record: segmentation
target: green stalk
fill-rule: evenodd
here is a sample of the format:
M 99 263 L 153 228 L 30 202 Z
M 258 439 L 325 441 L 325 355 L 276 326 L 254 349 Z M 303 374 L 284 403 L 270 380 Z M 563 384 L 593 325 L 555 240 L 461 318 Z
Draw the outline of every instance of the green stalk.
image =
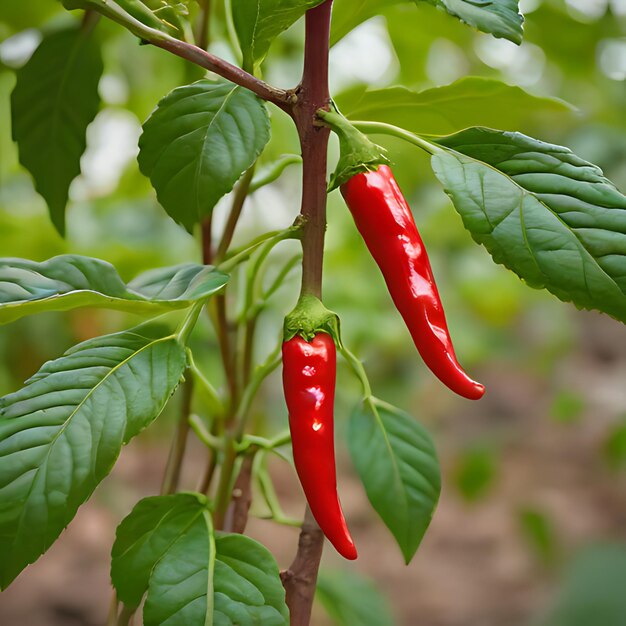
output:
M 381 134 L 395 137 L 408 142 L 418 147 L 432 155 L 442 153 L 446 153 L 444 149 L 431 143 L 419 136 L 404 129 L 387 123 L 367 121 L 353 121 L 349 122 L 357 129 L 367 134 Z

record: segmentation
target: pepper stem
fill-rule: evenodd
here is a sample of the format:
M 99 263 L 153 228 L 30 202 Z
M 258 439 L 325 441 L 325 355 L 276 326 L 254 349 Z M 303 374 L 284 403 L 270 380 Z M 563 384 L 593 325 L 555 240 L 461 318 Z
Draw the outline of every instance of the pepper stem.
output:
M 317 110 L 317 116 L 338 135 L 340 146 L 340 157 L 335 170 L 330 180 L 328 191 L 331 191 L 347 182 L 352 177 L 359 173 L 376 170 L 379 166 L 390 163 L 383 148 L 373 143 L 367 136 L 362 133 L 342 115 L 335 111 Z
M 401 139 L 418 147 L 432 155 L 446 152 L 446 150 L 436 145 L 422 137 L 404 129 L 393 125 L 381 122 L 365 121 L 354 121 L 352 123 L 355 128 L 369 134 L 379 134 L 391 136 Z

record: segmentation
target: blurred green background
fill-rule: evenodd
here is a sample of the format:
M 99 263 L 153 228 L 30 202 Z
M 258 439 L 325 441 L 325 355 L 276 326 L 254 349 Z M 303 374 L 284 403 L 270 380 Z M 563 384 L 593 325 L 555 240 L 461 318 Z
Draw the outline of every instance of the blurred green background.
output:
M 426 156 L 391 139 L 385 144 L 430 252 L 460 360 L 489 390 L 483 401 L 474 404 L 457 398 L 425 370 L 338 193 L 330 195 L 325 282 L 325 303 L 340 314 L 345 341 L 363 360 L 377 396 L 411 412 L 433 433 L 445 474 L 442 501 L 414 563 L 405 568 L 396 546 L 368 504 L 348 458 L 342 436 L 347 414 L 358 399 L 359 387 L 346 368 L 341 369 L 337 410 L 340 493 L 361 557 L 349 567 L 327 548 L 320 600 L 338 593 L 354 602 L 330 618 L 319 608 L 314 624 L 396 624 L 414 626 L 626 626 L 626 458 L 626 328 L 604 315 L 579 311 L 542 292 L 531 290 L 474 244 L 430 171 Z M 565 145 L 602 168 L 621 190 L 626 190 L 626 0 L 528 0 L 520 4 L 526 15 L 525 40 L 521 47 L 476 32 L 430 6 L 388 3 L 382 14 L 366 21 L 332 47 L 331 60 L 333 96 L 367 83 L 379 87 L 400 84 L 419 90 L 444 85 L 469 75 L 499 78 L 535 94 L 559 97 L 573 105 L 571 113 L 507 115 L 496 101 L 487 105 L 483 116 L 512 123 L 506 128 Z M 197 70 L 159 50 L 140 45 L 119 27 L 102 21 L 96 30 L 104 45 L 105 74 L 100 84 L 103 108 L 89 129 L 81 177 L 72 183 L 66 240 L 56 234 L 28 173 L 19 166 L 10 131 L 9 96 L 15 81 L 14 71 L 27 61 L 44 31 L 76 19 L 50 0 L 0 1 L 0 255 L 42 260 L 66 251 L 100 257 L 115 264 L 125 280 L 147 268 L 199 259 L 198 243 L 164 214 L 135 161 L 140 126 L 160 99 L 173 88 L 201 77 Z M 177 398 L 162 418 L 123 453 L 117 468 L 55 546 L 0 596 L 0 624 L 41 625 L 102 624 L 109 599 L 108 556 L 115 526 L 139 497 L 156 493 L 166 458 Z M 15 389 L 43 363 L 82 339 L 133 325 L 138 320 L 119 313 L 83 310 L 39 315 L 0 329 L 0 395 Z M 299 170 L 292 166 L 278 183 L 251 196 L 236 236 L 242 242 L 260 232 L 288 225 L 298 212 Z M 267 60 L 265 78 L 281 86 L 293 87 L 302 67 L 302 23 L 278 39 Z M 258 353 L 270 350 L 297 295 L 298 277 L 294 271 L 263 320 Z M 297 533 L 257 520 L 249 530 L 275 553 L 281 567 L 288 565 L 295 549 Z M 273 138 L 263 160 L 298 151 L 296 135 L 285 115 L 272 109 Z M 277 430 L 287 423 L 277 375 L 266 384 L 257 411 Z M 222 384 L 214 339 L 207 324 L 197 331 L 193 346 L 211 381 Z M 287 513 L 300 517 L 304 502 L 296 481 L 279 464 L 275 470 L 278 491 Z M 204 452 L 193 445 L 183 481 L 193 489 L 203 469 Z M 353 0 L 335 0 L 335 38 L 355 15 Z M 212 50 L 231 59 L 232 50 L 217 38 Z M 216 229 L 223 223 L 227 200 L 216 209 Z M 216 39 L 224 25 L 218 13 L 212 26 Z M 289 243 L 275 256 L 276 265 L 289 254 Z M 385 596 L 387 605 L 375 598 L 373 588 Z

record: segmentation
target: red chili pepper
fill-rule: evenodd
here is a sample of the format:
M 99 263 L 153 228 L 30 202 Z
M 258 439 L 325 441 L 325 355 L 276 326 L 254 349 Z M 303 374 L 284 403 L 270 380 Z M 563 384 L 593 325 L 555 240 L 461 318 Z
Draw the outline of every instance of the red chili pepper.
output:
M 333 338 L 328 334 L 322 332 L 315 335 L 310 343 L 298 335 L 283 343 L 283 383 L 288 412 L 295 466 L 312 513 L 323 532 L 339 553 L 347 559 L 356 559 L 357 552 L 347 527 L 337 493 L 334 442 L 334 401 L 336 370 L 336 350 Z
M 479 399 L 484 393 L 484 386 L 472 380 L 461 367 L 457 361 L 447 325 L 444 312 L 425 247 L 417 229 L 414 219 L 389 167 L 382 164 L 377 170 L 358 174 L 354 176 L 341 186 L 341 191 L 369 250 L 381 270 L 396 307 L 404 319 L 418 350 L 426 364 L 437 377 L 453 391 L 469 399 Z

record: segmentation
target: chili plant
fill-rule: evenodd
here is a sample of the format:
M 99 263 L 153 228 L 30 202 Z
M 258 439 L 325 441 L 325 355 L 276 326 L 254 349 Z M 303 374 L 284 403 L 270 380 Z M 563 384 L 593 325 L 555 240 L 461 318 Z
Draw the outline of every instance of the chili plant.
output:
M 96 306 L 134 313 L 145 318 L 139 326 L 84 341 L 41 367 L 21 389 L 0 399 L 0 587 L 5 588 L 52 544 L 112 468 L 122 448 L 157 418 L 179 385 L 182 407 L 160 495 L 142 499 L 119 525 L 112 551 L 111 577 L 116 593 L 108 623 L 127 624 L 142 605 L 144 624 L 309 624 L 324 534 L 341 555 L 352 560 L 357 554 L 337 495 L 333 425 L 337 352 L 355 373 L 364 391 L 349 422 L 350 452 L 370 502 L 396 540 L 406 562 L 411 561 L 429 525 L 439 497 L 441 472 L 429 433 L 407 413 L 374 396 L 362 363 L 341 340 L 339 316 L 323 304 L 322 285 L 327 194 L 338 186 L 425 363 L 450 390 L 477 401 L 486 390 L 459 366 L 427 253 L 410 210 L 388 165 L 395 159 L 369 137 L 389 135 L 427 153 L 434 172 L 474 240 L 530 286 L 547 290 L 562 300 L 626 321 L 626 199 L 597 167 L 564 148 L 515 132 L 475 126 L 444 136 L 427 127 L 416 133 L 392 107 L 401 102 L 409 109 L 421 95 L 402 89 L 365 90 L 340 112 L 328 89 L 332 17 L 339 20 L 333 41 L 382 9 L 383 3 L 338 2 L 335 15 L 331 0 L 234 0 L 230 3 L 123 0 L 62 0 L 73 16 L 69 24 L 46 31 L 37 50 L 19 71 L 12 97 L 12 131 L 22 165 L 30 172 L 60 235 L 64 234 L 69 185 L 79 173 L 88 127 L 101 106 L 97 87 L 103 72 L 101 24 L 106 19 L 136 36 L 141 43 L 180 57 L 207 74 L 166 94 L 143 125 L 137 160 L 167 215 L 198 238 L 198 262 L 150 270 L 125 283 L 113 266 L 95 258 L 66 254 L 41 262 L 12 258 L 0 259 L 0 324 L 41 312 Z M 294 464 L 308 501 L 293 564 L 281 573 L 269 550 L 245 535 L 253 481 L 261 485 L 275 522 L 285 522 L 262 459 L 272 453 L 290 462 L 283 449 L 292 442 Z M 233 238 L 248 195 L 276 181 L 287 167 L 302 163 L 300 213 L 294 205 L 293 225 L 280 231 L 261 232 L 245 245 L 233 247 Z M 484 32 L 520 44 L 523 21 L 516 0 L 428 0 L 454 17 Z M 303 17 L 306 23 L 301 83 L 286 90 L 265 82 L 266 57 L 276 37 Z M 265 360 L 259 359 L 256 328 L 269 300 L 296 265 L 301 266 L 301 290 L 282 327 L 276 323 L 276 347 Z M 250 419 L 259 387 L 281 363 L 290 430 L 264 438 Z M 223 389 L 196 363 L 188 342 L 203 314 L 212 321 L 225 375 Z M 271 138 L 270 115 L 287 115 L 298 135 L 302 151 L 256 168 Z M 189 431 L 207 447 L 208 462 L 197 492 L 178 491 Z M 286 262 L 269 288 L 262 270 L 276 246 L 289 239 L 300 240 L 303 254 Z M 513 99 L 523 105 L 540 100 L 514 87 L 477 81 L 500 90 L 503 108 Z M 230 192 L 231 209 L 223 228 L 214 228 L 212 210 Z M 329 184 L 327 154 L 331 131 L 339 137 L 340 155 Z M 212 33 L 238 62 L 230 62 L 209 51 Z M 446 88 L 462 110 L 467 82 Z

